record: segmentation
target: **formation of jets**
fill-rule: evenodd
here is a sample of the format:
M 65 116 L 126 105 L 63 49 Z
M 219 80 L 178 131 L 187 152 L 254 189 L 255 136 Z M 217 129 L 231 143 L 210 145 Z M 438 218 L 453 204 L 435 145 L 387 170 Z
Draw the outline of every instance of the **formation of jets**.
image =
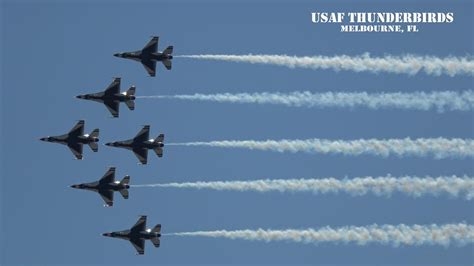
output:
M 121 78 L 116 77 L 112 82 L 104 91 L 75 96 L 79 99 L 95 101 L 105 105 L 114 118 L 119 117 L 119 111 L 120 103 L 123 102 L 131 110 L 135 110 L 136 86 L 131 86 L 127 91 L 121 92 Z M 116 167 L 110 167 L 104 175 L 97 181 L 86 183 L 75 184 L 70 186 L 71 188 L 91 191 L 96 192 L 101 196 L 107 207 L 112 207 L 114 203 L 114 192 L 119 192 L 125 200 L 129 198 L 130 176 L 126 175 L 121 181 L 115 180 Z M 39 139 L 42 141 L 56 143 L 67 145 L 77 160 L 83 160 L 83 145 L 89 145 L 93 152 L 98 152 L 99 133 L 99 129 L 95 129 L 89 134 L 84 134 L 85 120 L 79 120 L 73 128 L 66 134 L 55 136 L 48 136 Z M 135 137 L 128 140 L 111 142 L 104 144 L 108 146 L 123 148 L 131 150 L 136 156 L 141 164 L 147 165 L 148 151 L 150 149 L 156 153 L 158 157 L 163 157 L 164 138 L 164 134 L 160 134 L 154 139 L 149 138 L 150 125 L 145 125 Z M 118 53 L 113 55 L 117 57 L 135 60 L 141 62 L 150 76 L 155 76 L 156 72 L 156 62 L 161 61 L 168 71 L 172 67 L 171 63 L 173 46 L 168 46 L 163 52 L 158 52 L 158 45 L 159 37 L 153 37 L 143 49 L 138 51 Z M 104 236 L 123 239 L 130 241 L 139 255 L 144 254 L 145 247 L 144 240 L 150 240 L 156 248 L 160 246 L 161 228 L 161 223 L 150 229 L 146 229 L 146 224 L 147 216 L 141 215 L 138 221 L 131 229 L 101 234 Z
M 81 160 L 83 159 L 83 145 L 85 144 L 89 145 L 94 152 L 98 152 L 99 129 L 95 129 L 89 134 L 84 134 L 84 130 L 85 120 L 79 120 L 77 124 L 67 133 L 59 136 L 51 136 L 40 138 L 41 141 L 57 143 L 63 144 L 68 146 L 74 155 L 76 159 Z M 147 165 L 148 149 L 153 149 L 159 158 L 163 157 L 164 138 L 164 134 L 159 134 L 157 138 L 153 139 L 149 138 L 150 125 L 145 125 L 135 137 L 128 140 L 111 142 L 104 144 L 107 146 L 123 148 L 132 150 L 140 162 L 140 164 Z

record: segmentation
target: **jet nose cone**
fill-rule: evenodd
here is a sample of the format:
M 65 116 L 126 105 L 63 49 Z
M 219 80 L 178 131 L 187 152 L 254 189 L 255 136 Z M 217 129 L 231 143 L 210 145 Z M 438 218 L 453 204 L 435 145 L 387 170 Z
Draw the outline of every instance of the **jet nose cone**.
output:
M 121 57 L 121 54 L 119 53 L 115 53 L 114 56 L 117 57 Z
M 111 235 L 111 233 L 103 233 L 102 236 L 105 236 L 110 237 Z
M 84 99 L 85 98 L 84 95 L 79 95 L 75 97 L 79 99 Z
M 74 188 L 79 188 L 79 185 L 72 185 L 69 187 Z
M 48 138 L 47 137 L 43 137 L 38 140 L 44 141 L 48 141 Z
M 105 143 L 106 146 L 112 146 L 112 143 Z

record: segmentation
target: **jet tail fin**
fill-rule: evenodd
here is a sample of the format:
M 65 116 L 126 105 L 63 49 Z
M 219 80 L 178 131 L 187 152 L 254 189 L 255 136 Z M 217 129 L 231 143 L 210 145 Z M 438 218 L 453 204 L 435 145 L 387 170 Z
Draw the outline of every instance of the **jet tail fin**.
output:
M 130 110 L 134 110 L 135 108 L 135 104 L 133 100 L 127 100 L 129 101 L 125 101 L 125 103 Z
M 171 55 L 173 51 L 173 46 L 168 46 L 163 52 L 164 55 Z
M 127 189 L 126 189 L 119 190 L 120 193 L 124 199 L 128 199 L 129 195 L 129 193 Z
M 97 152 L 98 150 L 98 146 L 97 142 L 92 142 L 88 143 L 89 146 L 93 152 Z
M 127 97 L 128 96 L 132 96 L 135 95 L 136 88 L 135 86 L 131 86 L 126 92 Z
M 91 137 L 98 138 L 99 136 L 99 129 L 95 129 L 88 135 Z
M 171 70 L 172 66 L 172 61 L 168 59 L 166 59 L 162 61 L 163 65 L 167 68 L 165 69 Z

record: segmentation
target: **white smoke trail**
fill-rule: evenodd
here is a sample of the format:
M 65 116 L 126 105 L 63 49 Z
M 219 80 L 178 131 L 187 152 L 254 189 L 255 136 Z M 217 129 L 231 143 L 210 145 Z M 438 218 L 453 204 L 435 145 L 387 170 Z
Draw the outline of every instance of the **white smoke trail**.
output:
M 186 232 L 168 234 L 166 235 L 185 236 L 195 236 L 217 238 L 240 239 L 247 240 L 271 242 L 276 241 L 288 241 L 300 243 L 309 243 L 316 244 L 330 242 L 349 244 L 354 243 L 358 245 L 364 245 L 373 243 L 396 246 L 403 245 L 411 246 L 426 245 L 435 245 L 448 246 L 452 244 L 456 244 L 461 246 L 474 243 L 474 226 L 469 224 L 459 223 L 460 224 L 430 225 L 373 225 L 360 227 L 352 226 L 341 227 L 339 228 L 323 227 L 319 229 L 314 229 L 298 230 L 294 229 L 284 230 L 267 230 L 263 229 L 253 230 L 241 230 L 229 231 L 225 230 Z
M 422 72 L 431 75 L 439 76 L 443 74 L 451 76 L 460 75 L 474 75 L 474 62 L 471 56 L 461 57 L 448 57 L 442 58 L 431 56 L 418 56 L 414 55 L 396 56 L 372 57 L 367 53 L 360 56 L 349 56 L 345 55 L 335 56 L 306 56 L 302 57 L 283 55 L 255 55 L 251 54 L 245 55 L 227 55 L 219 54 L 213 55 L 209 54 L 197 55 L 184 55 L 175 57 L 237 62 L 244 62 L 254 64 L 266 64 L 284 66 L 291 68 L 330 69 L 337 71 L 344 70 L 349 70 L 357 72 L 368 72 L 377 73 L 382 72 L 413 75 Z
M 404 139 L 374 139 L 344 140 L 311 139 L 303 140 L 266 140 L 262 141 L 250 140 L 232 140 L 201 142 L 175 143 L 171 143 L 167 145 L 194 146 L 203 146 L 227 148 L 244 148 L 254 150 L 260 150 L 282 152 L 290 152 L 294 153 L 299 152 L 330 154 L 339 154 L 356 156 L 359 155 L 372 155 L 385 157 L 392 155 L 401 157 L 406 156 L 420 156 L 418 157 L 432 156 L 437 159 L 442 159 L 452 157 L 457 158 L 470 157 L 474 157 L 474 139 L 466 139 L 426 138 L 414 139 L 406 138 Z
M 233 94 L 229 93 L 215 94 L 170 95 L 166 96 L 140 96 L 136 98 L 159 99 L 175 99 L 197 101 L 205 101 L 239 103 L 274 104 L 297 107 L 317 107 L 321 108 L 332 107 L 346 108 L 365 107 L 372 109 L 391 108 L 418 110 L 427 111 L 431 109 L 435 109 L 440 112 L 446 111 L 472 111 L 474 108 L 474 91 L 468 90 L 463 92 L 449 91 L 438 92 L 386 93 L 375 93 L 359 92 L 355 93 L 343 92 L 312 93 L 307 91 L 302 92 L 280 93 L 241 93 Z
M 323 179 L 279 179 L 275 180 L 267 179 L 247 181 L 212 181 L 208 182 L 202 181 L 195 182 L 173 183 L 138 185 L 133 185 L 133 187 L 151 187 L 174 188 L 205 189 L 237 191 L 246 191 L 269 192 L 273 191 L 286 192 L 311 192 L 317 194 L 322 194 L 344 192 L 355 196 L 359 196 L 372 193 L 378 196 L 389 196 L 397 192 L 403 193 L 415 197 L 419 197 L 425 195 L 435 195 L 446 194 L 453 197 L 463 197 L 469 200 L 474 199 L 474 177 L 443 176 L 434 178 L 429 176 L 424 178 L 407 176 L 398 178 L 390 176 L 382 177 L 359 177 L 351 179 L 321 178 Z

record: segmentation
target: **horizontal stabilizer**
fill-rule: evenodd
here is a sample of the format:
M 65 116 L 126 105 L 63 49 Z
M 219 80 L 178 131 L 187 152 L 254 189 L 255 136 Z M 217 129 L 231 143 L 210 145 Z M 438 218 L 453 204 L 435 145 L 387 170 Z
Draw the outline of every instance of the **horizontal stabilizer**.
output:
M 129 101 L 125 101 L 125 103 L 130 110 L 134 110 L 135 108 L 135 104 L 133 100 L 127 100 Z
M 92 151 L 97 152 L 98 150 L 98 146 L 97 142 L 92 142 L 88 143 L 88 144 Z
M 120 184 L 124 185 L 129 184 L 130 180 L 130 176 L 128 175 L 126 175 L 120 182 Z
M 166 59 L 162 61 L 163 65 L 167 68 L 165 69 L 171 70 L 172 66 L 172 61 L 168 59 Z
M 129 195 L 129 193 L 127 189 L 123 189 L 119 191 L 122 196 L 124 199 L 128 199 Z
M 164 134 L 159 134 L 159 136 L 153 141 L 156 143 L 163 143 L 164 141 Z
M 173 46 L 168 46 L 163 52 L 164 55 L 171 55 L 173 51 Z
M 157 238 L 152 238 L 151 241 L 155 247 L 158 247 L 156 248 L 160 247 L 160 238 L 156 237 Z
M 162 156 L 163 158 L 163 148 L 159 147 L 160 148 L 155 148 L 154 150 L 157 156 L 161 158 Z
M 132 96 L 135 95 L 136 88 L 135 86 L 131 86 L 126 92 L 127 97 L 128 96 Z
M 156 233 L 161 233 L 161 224 L 157 224 L 152 230 L 151 232 Z
M 90 134 L 89 136 L 91 137 L 98 138 L 99 136 L 99 129 L 94 129 Z

